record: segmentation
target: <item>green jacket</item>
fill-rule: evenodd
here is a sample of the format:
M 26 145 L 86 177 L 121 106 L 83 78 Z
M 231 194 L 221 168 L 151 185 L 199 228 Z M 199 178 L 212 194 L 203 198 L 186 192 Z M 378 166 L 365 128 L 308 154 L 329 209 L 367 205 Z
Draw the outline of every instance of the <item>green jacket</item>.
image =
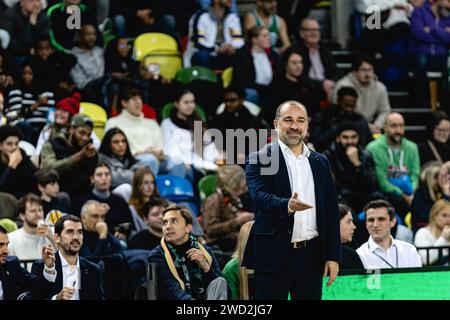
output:
M 388 166 L 390 165 L 390 161 L 386 136 L 384 134 L 379 138 L 369 143 L 366 148 L 373 158 L 375 165 L 375 169 L 378 182 L 381 189 L 384 193 L 394 193 L 398 195 L 402 195 L 402 190 L 388 181 Z M 409 171 L 409 176 L 412 182 L 413 190 L 416 190 L 420 173 L 420 159 L 417 145 L 413 142 L 405 138 L 402 139 L 401 149 L 404 153 L 404 158 L 403 165 L 407 167 Z M 400 153 L 393 152 L 393 164 L 398 166 L 400 161 Z
M 239 270 L 238 259 L 236 258 L 232 258 L 225 266 L 222 272 L 222 274 L 231 290 L 232 298 L 234 300 L 238 300 L 240 297 L 240 284 L 239 277 L 240 279 Z
M 52 169 L 56 170 L 59 174 L 63 174 L 68 172 L 73 169 L 76 163 L 71 157 L 69 157 L 62 159 L 57 159 L 56 154 L 50 141 L 47 141 L 43 146 L 40 157 L 40 163 L 41 169 Z M 59 138 L 63 139 L 67 141 L 67 136 L 63 133 L 57 133 L 54 138 Z

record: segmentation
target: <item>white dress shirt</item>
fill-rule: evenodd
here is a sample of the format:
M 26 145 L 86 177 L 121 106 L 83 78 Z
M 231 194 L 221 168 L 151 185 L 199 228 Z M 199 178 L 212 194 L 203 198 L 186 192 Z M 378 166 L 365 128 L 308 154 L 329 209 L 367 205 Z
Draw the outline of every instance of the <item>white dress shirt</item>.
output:
M 78 257 L 76 266 L 71 266 L 62 255 L 58 252 L 59 256 L 60 256 L 63 274 L 63 287 L 72 287 L 76 289 L 73 295 L 71 300 L 80 300 L 79 293 L 79 289 L 81 289 L 81 274 L 80 269 L 79 258 Z M 44 267 L 44 277 L 50 282 L 55 283 L 57 275 L 57 270 L 52 274 L 46 273 Z M 52 300 L 56 300 L 56 295 L 52 297 Z
M 3 300 L 4 300 L 4 296 L 2 284 L 2 281 L 0 281 L 0 301 Z
M 369 240 L 358 248 L 357 252 L 363 264 L 366 269 L 404 268 L 417 267 L 422 267 L 421 259 L 414 245 L 403 241 L 391 238 L 392 243 L 386 252 L 382 247 L 375 243 L 371 236 Z
M 325 80 L 325 71 L 320 55 L 319 48 L 314 48 L 316 49 L 309 49 L 309 54 L 311 65 L 308 76 L 312 79 L 314 80 L 321 81 Z
M 265 85 L 265 86 L 269 85 L 272 81 L 273 76 L 273 72 L 270 60 L 268 56 L 265 52 L 252 52 L 254 66 L 255 68 L 255 83 L 261 85 Z
M 313 208 L 298 212 L 296 211 L 294 215 L 294 225 L 292 237 L 292 242 L 307 240 L 317 237 L 318 233 L 316 217 L 316 211 L 315 188 L 314 180 L 310 164 L 308 159 L 310 152 L 306 145 L 303 142 L 303 153 L 297 157 L 290 148 L 285 145 L 281 140 L 277 140 L 281 149 L 285 160 L 289 176 L 289 180 L 292 193 L 297 192 L 299 200 L 312 206 Z
M 445 247 L 450 246 L 450 242 L 441 236 L 438 239 L 434 236 L 429 227 L 423 227 L 418 230 L 415 237 L 414 243 L 416 247 L 438 247 L 442 246 Z M 439 250 L 429 250 L 429 264 L 435 263 L 439 258 Z M 420 255 L 422 259 L 422 263 L 427 266 L 427 250 L 418 250 Z M 442 252 L 444 256 L 449 254 L 449 250 L 445 248 Z

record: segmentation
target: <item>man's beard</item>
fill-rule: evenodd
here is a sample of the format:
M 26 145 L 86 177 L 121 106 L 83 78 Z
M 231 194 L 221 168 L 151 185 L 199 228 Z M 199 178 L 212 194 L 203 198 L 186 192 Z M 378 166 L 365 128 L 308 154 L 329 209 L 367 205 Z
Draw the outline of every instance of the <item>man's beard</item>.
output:
M 73 241 L 69 244 L 64 243 L 60 243 L 61 248 L 62 248 L 67 255 L 72 256 L 76 256 L 78 254 L 81 249 L 81 242 L 78 241 L 79 245 L 79 247 L 78 251 L 73 251 L 75 250 L 70 249 L 70 245 L 76 241 Z
M 25 219 L 25 222 L 28 226 L 33 228 L 37 228 L 38 224 L 37 226 L 37 223 L 35 223 L 29 220 Z
M 392 142 L 396 144 L 400 144 L 402 140 L 403 136 L 395 135 L 391 135 L 393 136 L 389 136 L 389 138 L 391 141 Z

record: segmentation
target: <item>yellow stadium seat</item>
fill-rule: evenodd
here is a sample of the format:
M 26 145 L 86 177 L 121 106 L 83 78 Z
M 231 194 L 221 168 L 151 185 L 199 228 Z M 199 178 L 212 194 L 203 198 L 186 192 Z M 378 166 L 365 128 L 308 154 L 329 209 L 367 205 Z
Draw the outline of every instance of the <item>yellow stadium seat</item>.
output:
M 223 87 L 226 88 L 231 85 L 233 74 L 233 67 L 230 67 L 226 69 L 222 72 L 221 78 L 222 76 Z
M 175 39 L 167 34 L 159 33 L 145 33 L 140 35 L 135 39 L 134 44 L 134 48 L 133 55 L 134 59 L 138 61 L 142 61 L 149 53 L 166 53 L 179 54 L 178 45 Z
M 7 121 L 6 117 L 3 116 L 0 120 L 0 125 L 5 125 Z
M 409 213 L 405 216 L 405 224 L 408 228 L 412 230 L 412 216 L 411 212 L 407 212 Z
M 374 140 L 375 140 L 382 136 L 382 134 L 380 133 L 373 133 L 372 135 Z
M 144 59 L 144 63 L 147 68 L 151 64 L 158 64 L 160 67 L 160 73 L 163 78 L 171 80 L 174 79 L 178 71 L 182 70 L 182 60 L 181 56 L 177 53 L 149 53 Z
M 89 116 L 92 120 L 94 124 L 94 131 L 97 136 L 101 141 L 104 135 L 104 129 L 107 119 L 107 114 L 105 110 L 100 106 L 96 104 L 87 102 L 81 102 L 80 105 L 80 109 L 79 113 L 82 114 Z

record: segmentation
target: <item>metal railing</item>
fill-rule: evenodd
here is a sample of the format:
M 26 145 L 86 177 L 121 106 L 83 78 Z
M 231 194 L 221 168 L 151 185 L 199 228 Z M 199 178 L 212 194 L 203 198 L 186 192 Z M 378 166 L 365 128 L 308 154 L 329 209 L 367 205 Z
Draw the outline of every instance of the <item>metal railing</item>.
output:
M 424 264 L 428 266 L 431 265 L 450 265 L 450 256 L 449 254 L 450 250 L 450 246 L 440 246 L 436 247 L 430 246 L 428 247 L 416 247 L 419 253 L 420 253 L 420 251 L 426 250 L 426 264 Z M 430 251 L 438 251 L 438 257 L 437 261 L 430 264 Z

